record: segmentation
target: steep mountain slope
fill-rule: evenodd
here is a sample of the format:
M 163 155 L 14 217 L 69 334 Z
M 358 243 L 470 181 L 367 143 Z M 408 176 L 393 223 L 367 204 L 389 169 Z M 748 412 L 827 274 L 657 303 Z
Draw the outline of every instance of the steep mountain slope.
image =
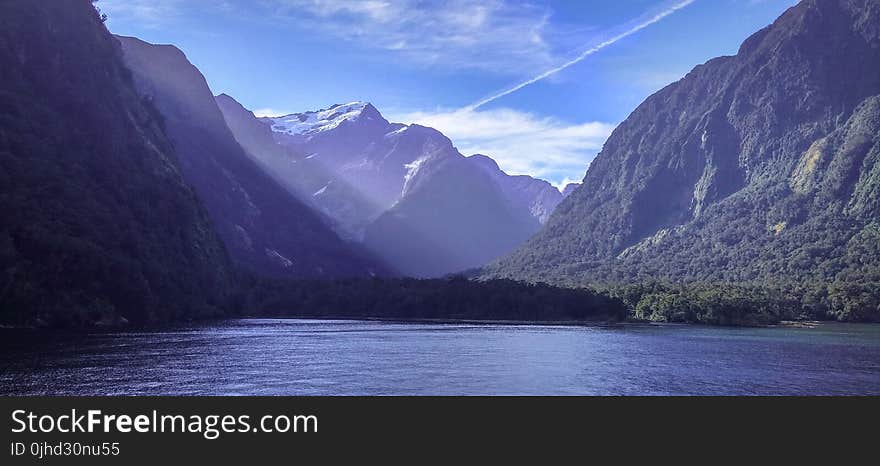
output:
M 238 142 L 251 158 L 263 167 L 266 172 L 272 176 L 299 199 L 324 215 L 337 233 L 350 240 L 361 239 L 355 232 L 362 232 L 369 220 L 378 216 L 382 209 L 378 206 L 369 202 L 362 193 L 313 157 L 307 157 L 292 147 L 277 143 L 269 122 L 259 119 L 230 96 L 223 94 L 215 98 L 227 124 Z
M 400 200 L 368 227 L 364 243 L 407 275 L 419 277 L 434 277 L 481 266 L 511 251 L 539 229 L 540 224 L 526 207 L 510 203 L 500 188 L 491 177 L 457 152 L 448 139 L 434 129 L 413 125 L 401 132 L 401 138 L 412 138 L 430 148 L 419 152 L 426 155 L 407 165 L 408 169 Z
M 562 191 L 562 195 L 563 199 L 568 197 L 572 194 L 573 194 L 575 190 L 581 186 L 581 183 L 569 183 L 564 187 Z
M 380 212 L 388 209 L 401 199 L 408 176 L 414 166 L 439 154 L 450 157 L 463 158 L 441 133 L 418 126 L 390 123 L 370 104 L 364 101 L 332 106 L 328 109 L 262 120 L 269 124 L 282 144 L 304 153 L 311 164 L 319 164 L 361 192 Z M 562 197 L 559 192 L 548 183 L 526 176 L 510 176 L 500 170 L 494 160 L 484 154 L 467 158 L 471 165 L 487 173 L 514 209 L 526 209 L 541 223 L 545 222 Z
M 302 186 L 322 211 L 334 219 L 345 235 L 362 240 L 369 224 L 400 200 L 410 164 L 429 155 L 433 149 L 430 141 L 422 141 L 417 133 L 403 134 L 407 126 L 389 123 L 371 104 L 364 102 L 352 102 L 347 104 L 335 105 L 327 109 L 262 120 L 270 125 L 278 142 L 304 156 L 296 160 L 297 175 L 281 176 L 290 180 L 290 184 Z
M 536 220 L 542 224 L 546 223 L 552 213 L 563 199 L 562 193 L 548 182 L 525 175 L 512 176 L 502 171 L 496 162 L 488 156 L 477 154 L 466 158 L 470 162 L 479 167 L 490 176 L 505 196 L 509 203 L 517 208 L 527 210 Z
M 0 321 L 68 325 L 112 324 L 124 317 L 137 324 L 218 313 L 226 303 L 228 291 L 233 288 L 231 267 L 220 239 L 215 234 L 208 216 L 179 173 L 175 153 L 155 109 L 141 100 L 122 61 L 117 43 L 104 27 L 90 2 L 82 0 L 58 2 L 0 2 Z
M 333 106 L 328 109 L 263 120 L 270 124 L 279 142 L 306 155 L 309 164 L 320 167 L 328 173 L 333 174 L 348 184 L 357 188 L 359 195 L 378 208 L 379 212 L 390 207 L 399 198 L 406 172 L 405 164 L 410 162 L 420 155 L 410 148 L 397 148 L 396 132 L 404 125 L 391 125 L 371 104 L 364 102 L 353 102 L 346 104 Z M 378 212 L 368 212 L 364 214 L 376 215 Z
M 369 102 L 352 102 L 316 111 L 258 120 L 230 97 L 220 96 L 218 101 L 234 134 L 250 154 L 286 186 L 334 221 L 342 234 L 359 240 L 403 273 L 418 276 L 438 276 L 482 265 L 510 251 L 536 231 L 561 199 L 561 194 L 548 183 L 528 177 L 509 177 L 492 160 L 484 156 L 466 158 L 438 131 L 421 126 L 389 123 Z M 269 143 L 266 136 L 266 127 L 271 130 L 278 145 Z
M 142 95 L 154 102 L 164 117 L 169 134 L 177 150 L 183 174 L 205 204 L 234 261 L 252 271 L 269 276 L 315 277 L 364 276 L 383 271 L 365 253 L 341 240 L 314 211 L 299 201 L 270 177 L 259 165 L 249 158 L 233 136 L 203 76 L 186 58 L 181 51 L 171 46 L 152 45 L 134 38 L 119 37 L 124 53 L 125 62 L 134 73 L 136 83 Z
M 785 13 L 773 25 L 748 38 L 736 56 L 718 58 L 694 69 L 685 78 L 650 97 L 614 132 L 586 175 L 583 188 L 575 190 L 558 208 L 545 228 L 514 254 L 489 268 L 486 275 L 561 282 L 622 281 L 650 278 L 709 281 L 870 282 L 878 261 L 878 96 L 880 92 L 880 3 L 869 0 L 805 0 Z

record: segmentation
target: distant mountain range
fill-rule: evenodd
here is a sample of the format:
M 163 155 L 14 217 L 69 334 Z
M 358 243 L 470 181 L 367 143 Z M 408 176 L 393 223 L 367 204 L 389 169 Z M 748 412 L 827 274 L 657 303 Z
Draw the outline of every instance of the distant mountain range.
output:
M 489 157 L 481 155 L 466 157 L 459 153 L 448 138 L 434 129 L 388 122 L 374 106 L 363 101 L 331 106 L 326 109 L 272 118 L 257 118 L 228 95 L 220 95 L 217 100 L 236 139 L 259 164 L 304 202 L 313 206 L 331 221 L 342 236 L 361 242 L 403 274 L 420 277 L 439 276 L 481 266 L 511 251 L 539 229 L 562 199 L 562 194 L 549 183 L 526 176 L 509 176 Z
M 653 307 L 693 313 L 666 284 L 697 286 L 691 294 L 720 316 L 764 306 L 762 299 L 730 304 L 726 293 L 706 286 L 733 285 L 743 297 L 758 285 L 771 302 L 789 303 L 805 316 L 851 320 L 880 320 L 880 3 L 873 0 L 804 0 L 745 42 L 737 55 L 713 59 L 644 101 L 614 132 L 580 184 L 570 184 L 561 192 L 543 180 L 506 174 L 490 156 L 461 154 L 447 137 L 432 128 L 388 122 L 369 102 L 355 102 L 274 118 L 258 118 L 228 95 L 213 96 L 203 76 L 178 49 L 110 35 L 89 0 L 62 2 L 0 2 L 0 321 L 82 326 L 158 322 L 219 315 L 246 307 L 248 297 L 268 302 L 285 279 L 329 279 L 391 276 L 436 277 L 463 271 L 498 278 L 576 286 L 641 284 L 635 314 L 690 322 L 686 315 L 653 314 Z M 238 292 L 243 283 L 258 283 L 249 296 Z M 443 298 L 454 308 L 455 296 Z
M 310 207 L 297 199 L 248 156 L 233 136 L 202 74 L 189 62 L 181 51 L 172 46 L 152 45 L 135 38 L 119 37 L 126 65 L 133 71 L 137 88 L 143 97 L 152 102 L 163 116 L 167 132 L 174 144 L 183 176 L 193 187 L 206 207 L 233 260 L 247 269 L 262 275 L 285 277 L 314 277 L 367 276 L 387 273 L 379 261 L 374 261 L 359 246 L 343 242 Z
M 768 27 L 745 41 L 736 56 L 717 58 L 692 70 L 686 77 L 651 96 L 616 129 L 588 171 L 582 187 L 573 191 L 554 213 L 545 227 L 516 252 L 486 269 L 485 276 L 580 284 L 653 280 L 797 284 L 832 297 L 836 293 L 864 297 L 865 310 L 879 305 L 880 260 L 880 2 L 869 0 L 803 0 Z

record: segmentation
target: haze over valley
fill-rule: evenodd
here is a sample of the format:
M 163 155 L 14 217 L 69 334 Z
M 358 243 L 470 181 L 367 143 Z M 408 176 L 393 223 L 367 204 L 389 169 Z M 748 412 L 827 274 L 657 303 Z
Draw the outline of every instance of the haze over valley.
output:
M 429 3 L 325 2 L 323 10 L 306 1 L 266 10 L 272 1 L 247 9 L 236 2 L 207 10 L 203 2 L 77 2 L 3 4 L 0 154 L 4 220 L 0 234 L 0 315 L 9 325 L 79 327 L 166 323 L 180 320 L 263 313 L 344 317 L 683 322 L 728 325 L 766 325 L 788 320 L 877 321 L 880 317 L 880 218 L 878 144 L 880 109 L 880 6 L 869 0 L 731 2 L 661 1 L 588 11 L 560 3 L 464 2 L 455 9 Z M 697 34 L 734 10 L 740 20 L 698 45 L 681 33 Z M 237 46 L 284 73 L 253 70 Z M 185 41 L 193 51 L 131 33 Z M 637 73 L 646 79 L 609 80 L 603 73 Z M 663 63 L 647 58 L 638 46 L 666 56 Z M 266 23 L 262 33 L 252 28 L 256 12 Z

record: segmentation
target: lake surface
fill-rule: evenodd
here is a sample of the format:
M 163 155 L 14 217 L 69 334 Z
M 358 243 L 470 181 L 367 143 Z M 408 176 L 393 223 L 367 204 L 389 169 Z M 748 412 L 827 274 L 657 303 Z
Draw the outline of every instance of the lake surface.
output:
M 230 320 L 157 332 L 124 332 L 80 334 L 8 330 L 0 331 L 0 394 L 11 395 L 741 395 L 880 395 L 880 325 L 823 324 L 816 328 L 781 328 L 741 329 L 682 326 L 630 325 L 595 327 L 410 324 L 352 321 L 276 320 Z

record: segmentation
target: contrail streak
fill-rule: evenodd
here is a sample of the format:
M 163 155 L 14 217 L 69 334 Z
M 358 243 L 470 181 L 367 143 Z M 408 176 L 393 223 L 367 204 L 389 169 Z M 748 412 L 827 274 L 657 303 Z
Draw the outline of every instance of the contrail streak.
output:
M 505 96 L 506 96 L 566 69 L 582 61 L 588 57 L 615 43 L 640 31 L 658 22 L 695 2 L 697 0 L 684 0 L 627 31 L 603 42 L 585 51 L 575 58 L 561 65 L 547 71 L 535 77 L 499 93 L 474 103 L 461 109 L 465 111 L 472 111 Z

